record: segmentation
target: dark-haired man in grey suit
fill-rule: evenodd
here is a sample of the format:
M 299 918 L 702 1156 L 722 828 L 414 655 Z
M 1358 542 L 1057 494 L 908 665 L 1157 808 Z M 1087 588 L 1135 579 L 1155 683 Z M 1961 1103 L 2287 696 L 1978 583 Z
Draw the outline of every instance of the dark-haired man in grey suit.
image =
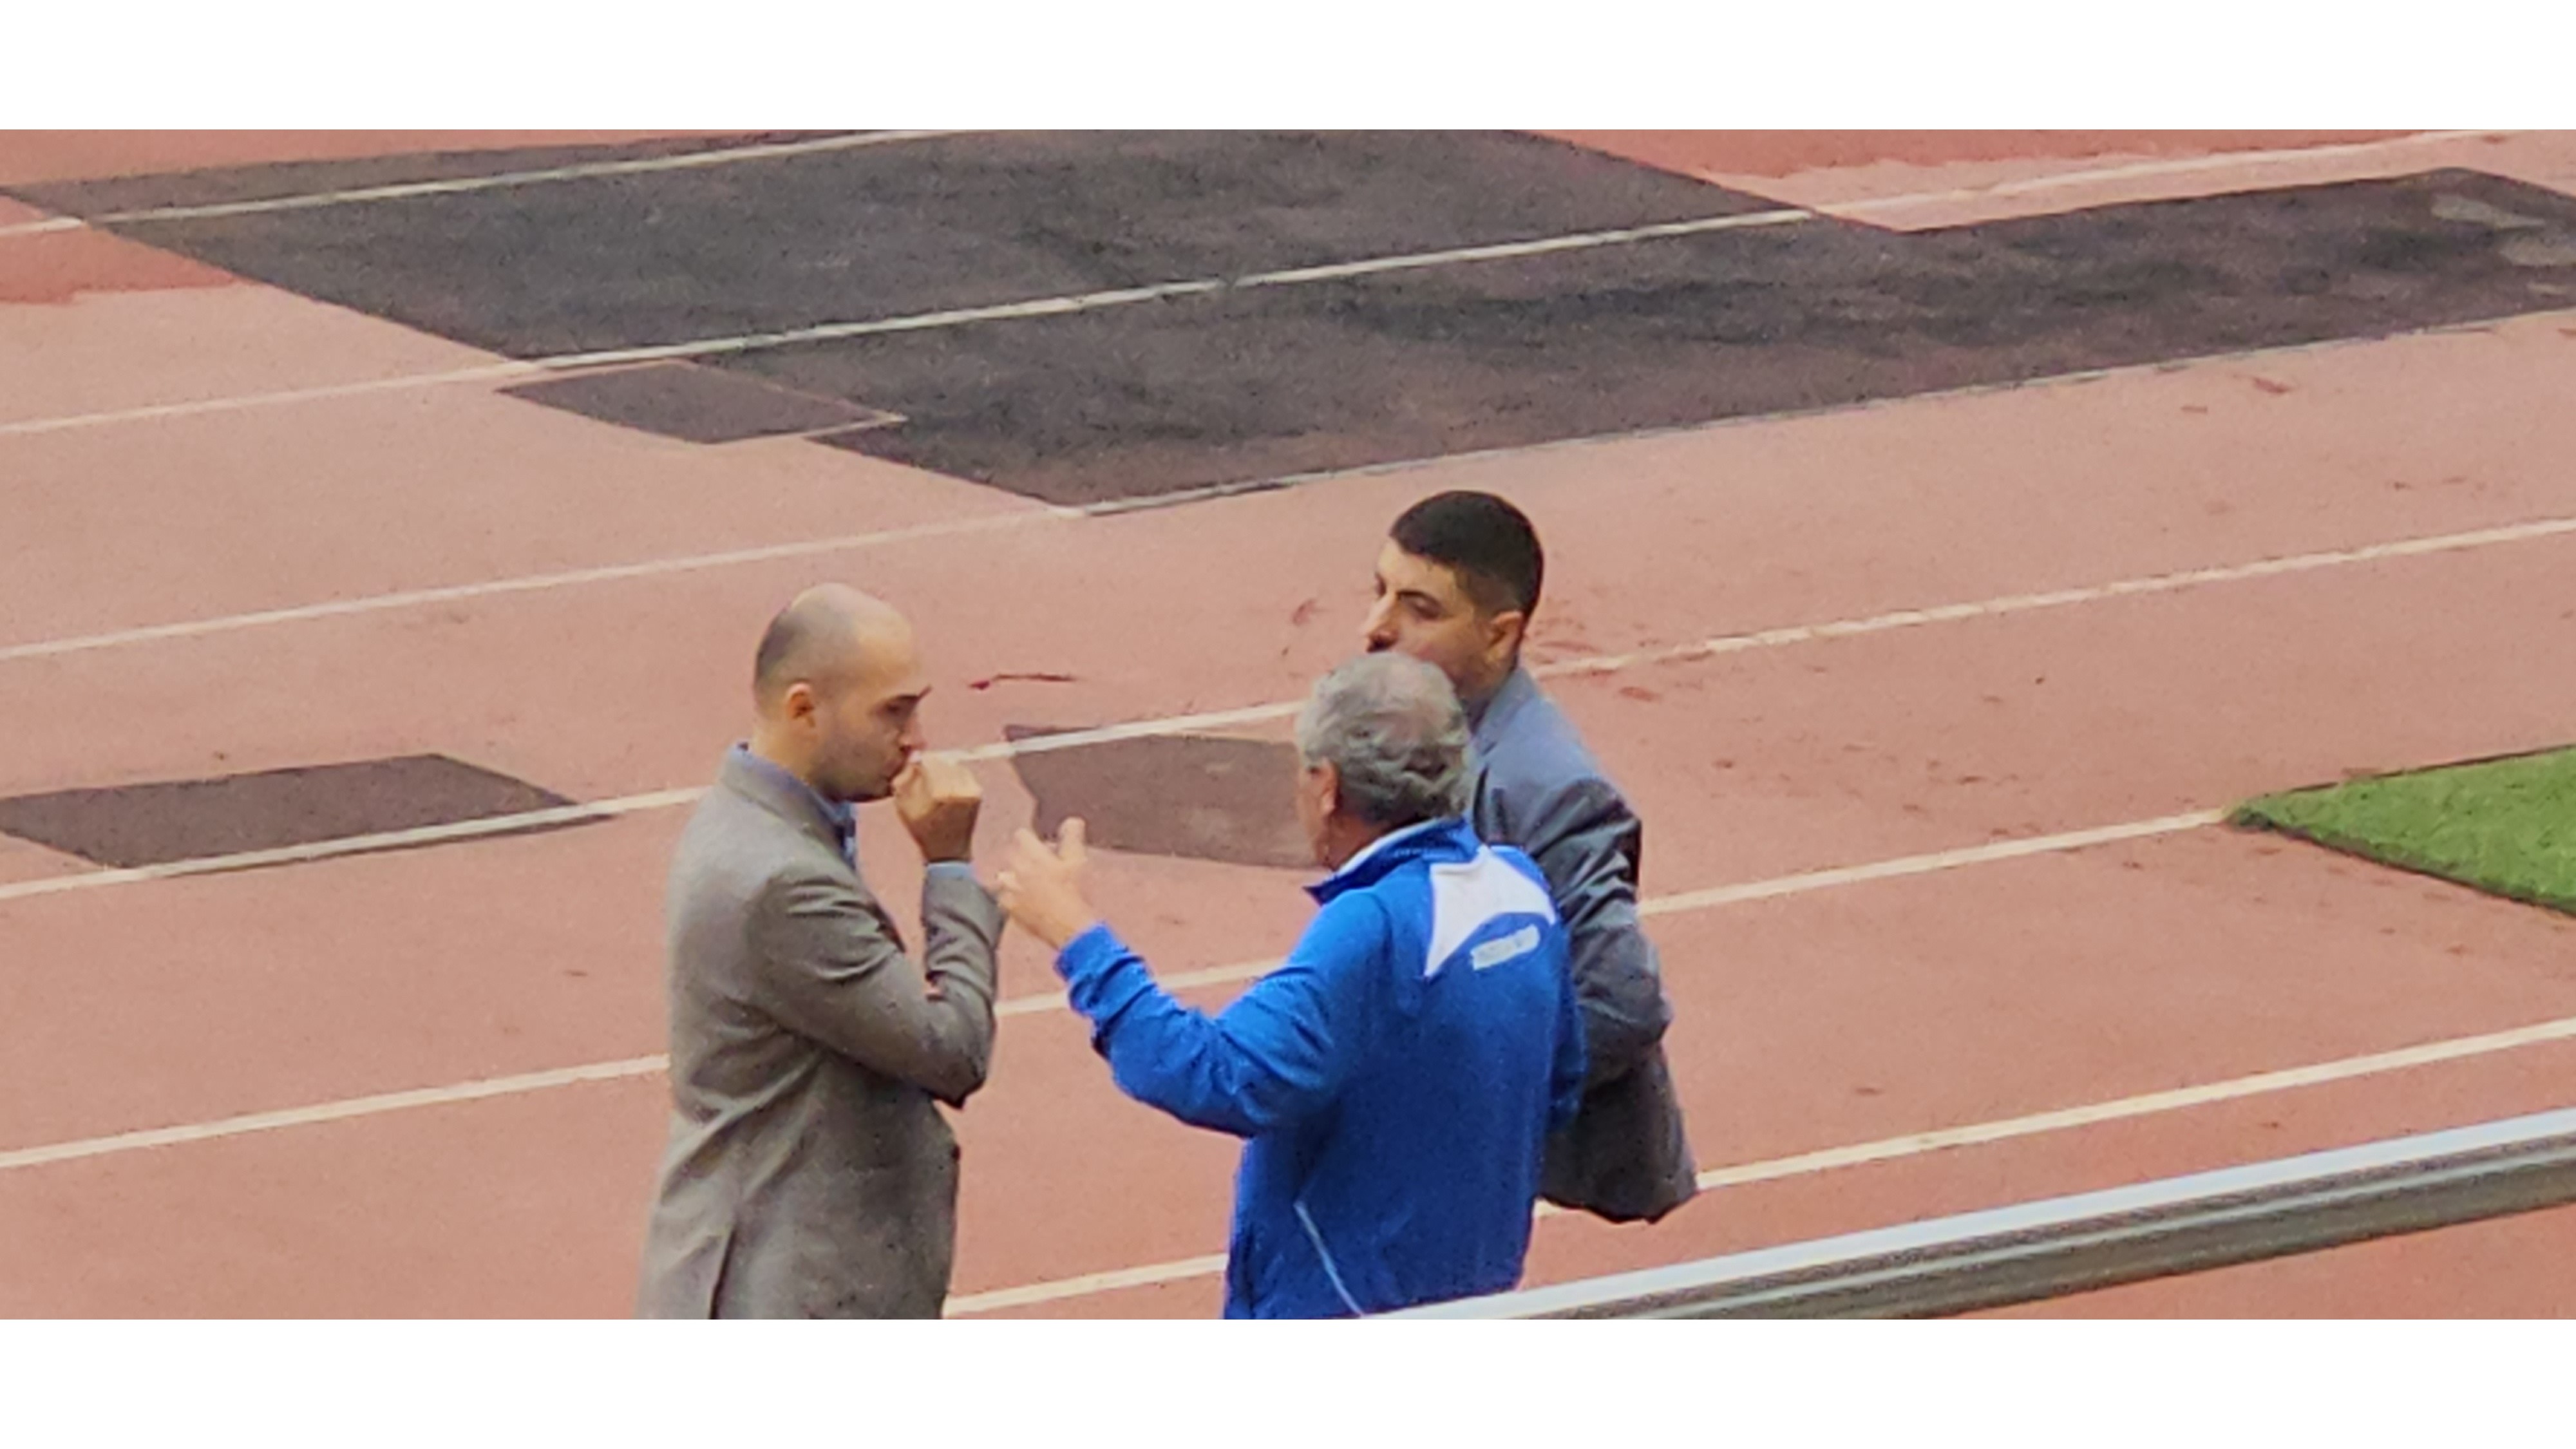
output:
M 1661 1039 L 1671 1019 L 1654 948 L 1640 930 L 1636 905 L 1643 827 L 1563 715 L 1519 665 L 1520 647 L 1540 593 L 1544 559 L 1535 531 L 1521 511 L 1490 493 L 1448 492 L 1423 500 L 1395 520 L 1377 565 L 1377 598 L 1363 629 L 1370 650 L 1396 650 L 1430 662 L 1447 674 L 1469 715 L 1477 764 L 1472 820 L 1486 841 L 1520 847 L 1540 865 L 1567 931 L 1590 1068 L 1583 1104 L 1572 1124 L 1550 1138 L 1540 1186 L 1546 1199 L 1618 1222 L 1659 1219 L 1696 1193 L 1695 1167 Z
M 842 586 L 803 593 L 771 622 L 755 661 L 753 736 L 730 751 L 681 836 L 667 891 L 672 1122 L 643 1257 L 638 1314 L 653 1317 L 938 1317 L 952 1266 L 959 1148 L 933 1100 L 959 1105 L 985 1081 L 994 1031 L 995 954 L 1002 914 L 966 865 L 981 793 L 963 764 L 927 757 L 917 713 L 927 690 L 912 629 L 889 605 Z M 919 966 L 856 868 L 852 802 L 891 798 L 927 862 L 921 909 L 928 940 Z

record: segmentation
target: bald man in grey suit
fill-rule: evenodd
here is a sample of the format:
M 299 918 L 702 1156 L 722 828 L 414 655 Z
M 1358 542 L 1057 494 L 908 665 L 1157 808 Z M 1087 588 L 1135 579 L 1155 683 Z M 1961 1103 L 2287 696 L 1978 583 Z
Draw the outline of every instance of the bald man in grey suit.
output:
M 894 609 L 855 590 L 830 585 L 802 594 L 770 624 L 755 664 L 753 737 L 730 751 L 683 833 L 669 879 L 667 955 L 673 1119 L 642 1260 L 640 1317 L 938 1317 L 951 1276 L 959 1155 L 954 1135 L 933 1101 L 959 1105 L 986 1080 L 994 1031 L 995 953 L 1003 917 L 966 864 L 981 794 L 964 765 L 926 757 L 917 713 L 927 690 L 912 629 Z M 891 797 L 927 862 L 921 912 L 928 940 L 919 965 L 856 868 L 852 803 Z

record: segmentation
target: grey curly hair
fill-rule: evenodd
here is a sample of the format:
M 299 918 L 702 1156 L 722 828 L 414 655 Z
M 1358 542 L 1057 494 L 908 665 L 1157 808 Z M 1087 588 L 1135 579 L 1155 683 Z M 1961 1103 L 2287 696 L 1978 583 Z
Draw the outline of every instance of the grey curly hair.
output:
M 1360 820 L 1389 830 L 1464 813 L 1469 799 L 1468 726 L 1451 684 L 1437 668 L 1404 655 L 1386 652 L 1363 655 L 1339 666 L 1317 682 L 1296 723 L 1296 743 L 1307 767 L 1331 763 L 1338 773 L 1343 808 Z

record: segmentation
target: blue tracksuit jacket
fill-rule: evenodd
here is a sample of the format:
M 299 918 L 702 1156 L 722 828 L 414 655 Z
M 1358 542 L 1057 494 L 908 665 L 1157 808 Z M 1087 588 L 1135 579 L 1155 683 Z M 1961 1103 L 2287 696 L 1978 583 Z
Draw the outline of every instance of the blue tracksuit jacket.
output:
M 1389 834 L 1310 891 L 1322 907 L 1286 961 L 1213 1019 L 1173 1000 L 1107 926 L 1096 927 L 1066 945 L 1056 964 L 1121 1090 L 1186 1122 L 1244 1137 L 1226 1283 L 1227 1317 L 1319 1317 L 1369 1312 L 1510 1289 L 1522 1273 L 1545 1133 L 1572 1118 L 1584 1081 L 1583 1041 L 1561 928 L 1539 869 L 1517 850 L 1482 846 L 1464 820 L 1444 819 Z

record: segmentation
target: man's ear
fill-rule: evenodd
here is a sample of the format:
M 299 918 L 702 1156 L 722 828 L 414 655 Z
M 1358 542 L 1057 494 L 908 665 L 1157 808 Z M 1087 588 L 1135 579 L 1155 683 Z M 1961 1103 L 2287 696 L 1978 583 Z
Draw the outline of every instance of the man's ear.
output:
M 790 685 L 781 697 L 780 717 L 790 721 L 803 722 L 812 718 L 816 712 L 818 703 L 813 688 L 809 682 L 799 681 Z
M 1523 610 L 1505 610 L 1489 616 L 1484 623 L 1489 649 L 1499 659 L 1509 659 L 1517 653 L 1525 641 L 1528 614 Z
M 1338 812 L 1340 797 L 1340 781 L 1337 767 L 1329 762 L 1323 762 L 1313 767 L 1318 789 L 1317 798 L 1319 817 L 1328 819 Z

